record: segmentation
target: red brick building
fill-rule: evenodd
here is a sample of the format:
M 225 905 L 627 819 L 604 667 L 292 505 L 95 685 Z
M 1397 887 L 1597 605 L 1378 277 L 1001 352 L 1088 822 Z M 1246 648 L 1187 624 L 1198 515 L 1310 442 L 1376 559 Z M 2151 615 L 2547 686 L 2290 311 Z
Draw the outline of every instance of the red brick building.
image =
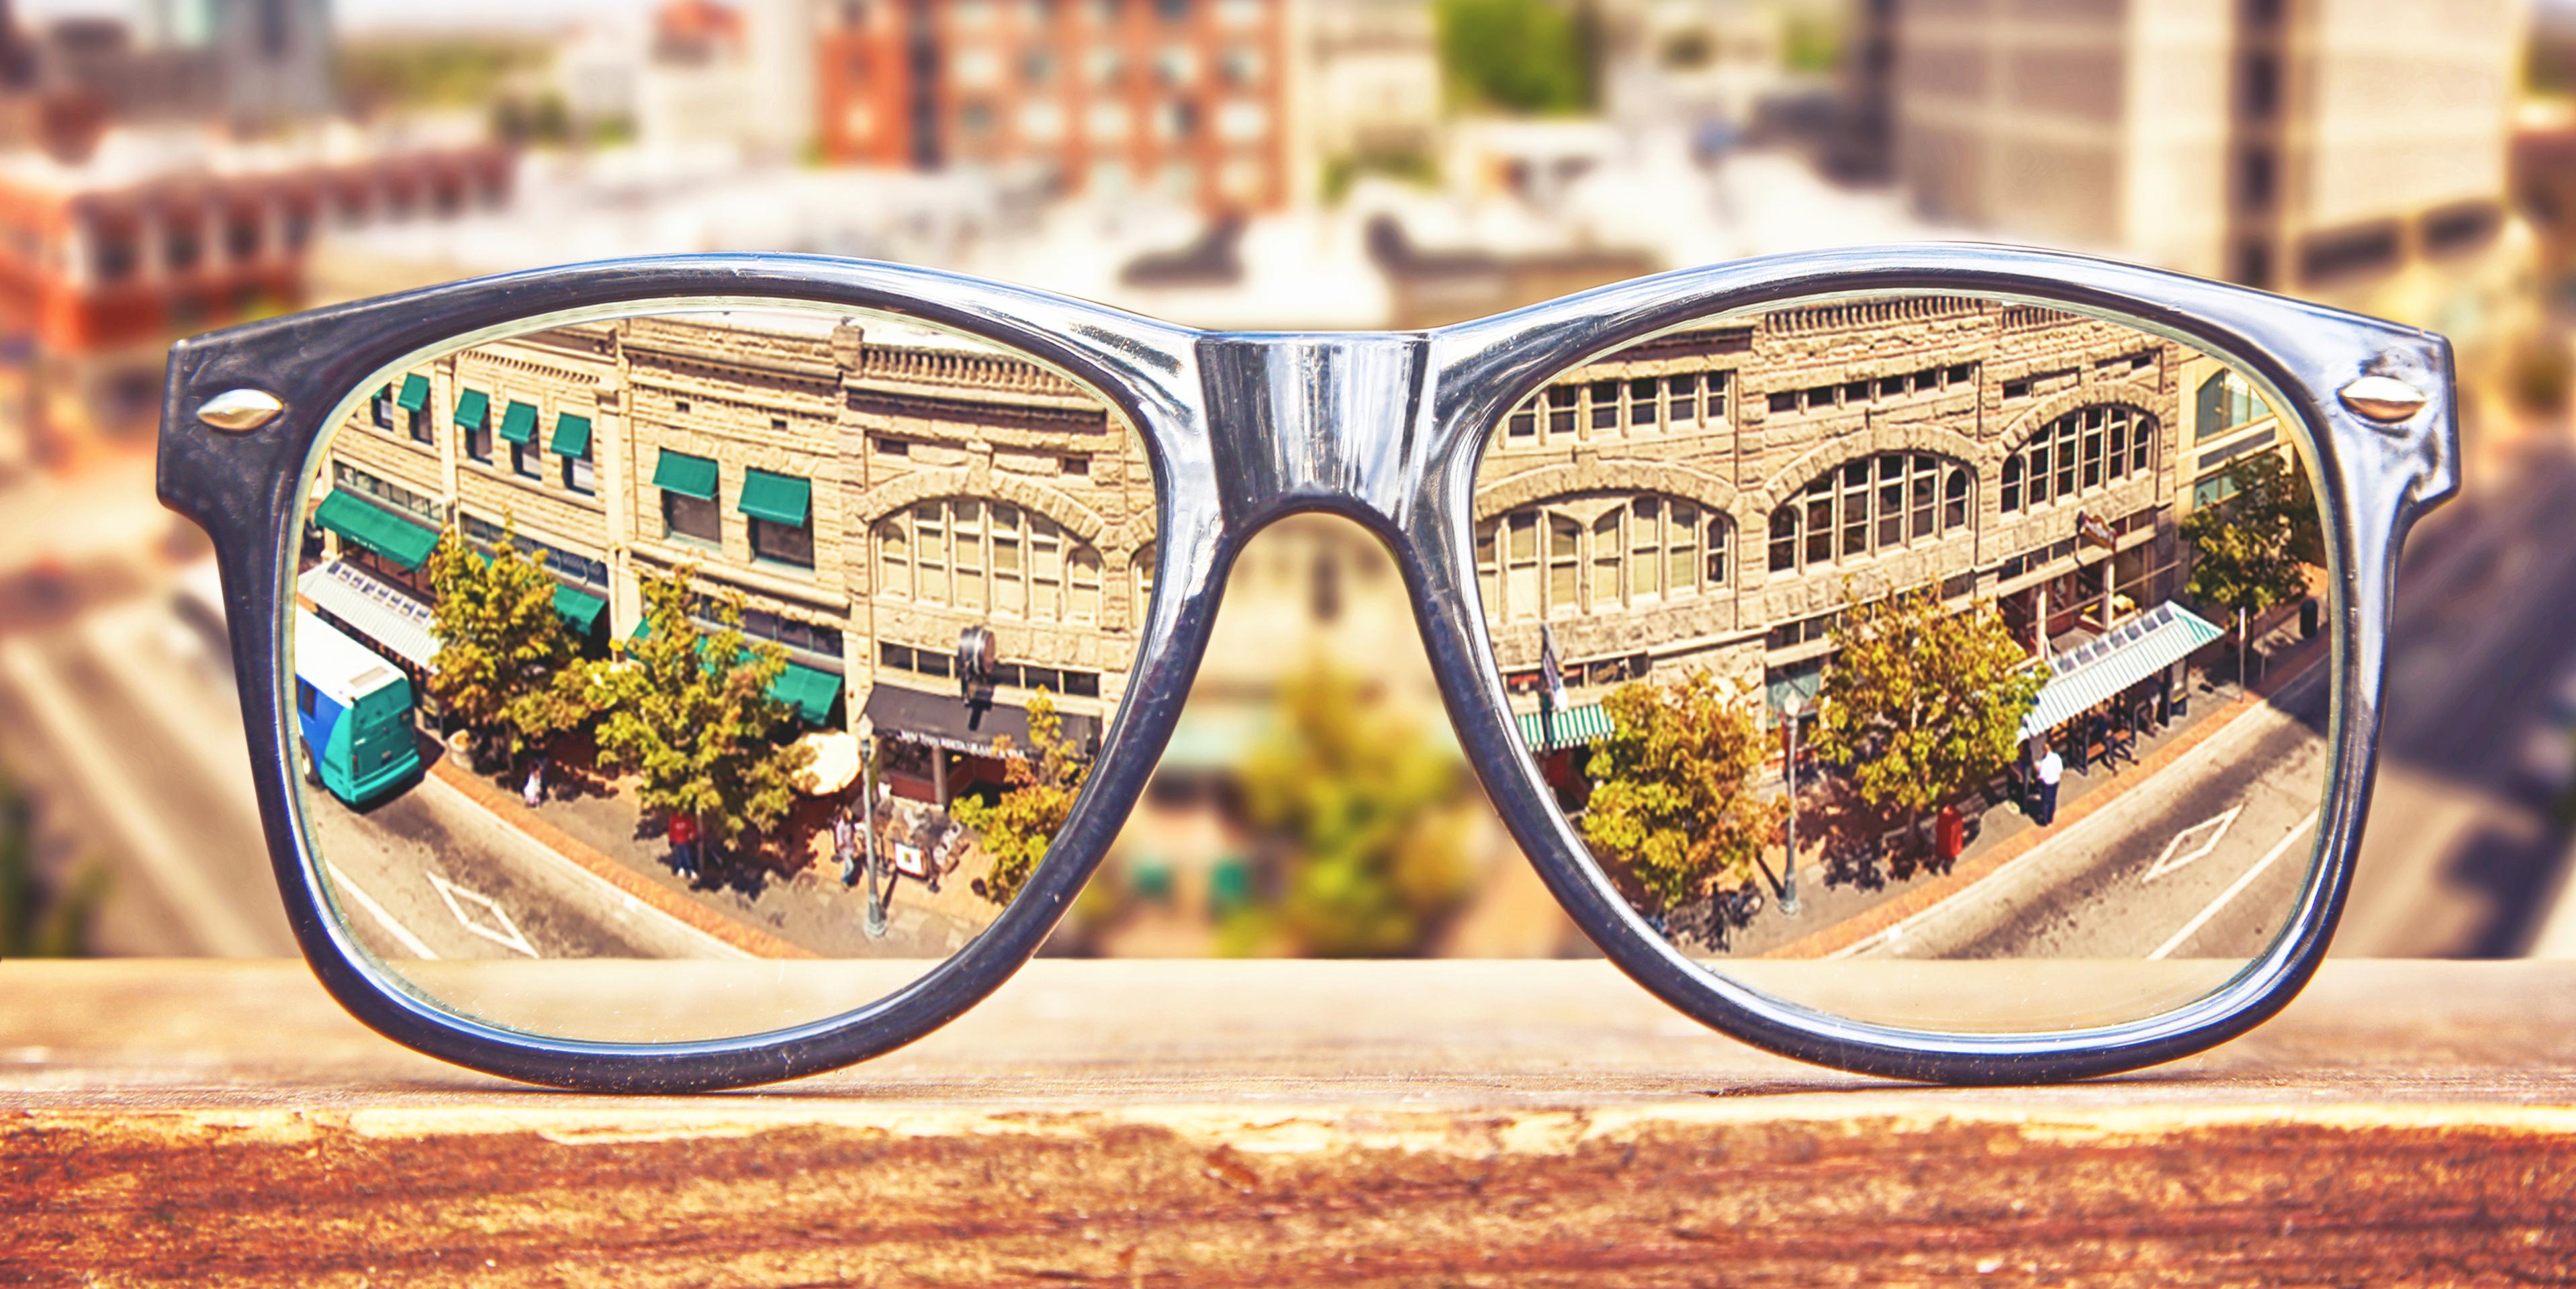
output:
M 818 43 L 818 135 L 825 155 L 836 162 L 930 169 L 955 164 L 1040 166 L 1066 193 L 1162 191 L 1218 214 L 1277 208 L 1290 197 L 1287 4 L 1282 0 L 843 0 L 826 5 Z

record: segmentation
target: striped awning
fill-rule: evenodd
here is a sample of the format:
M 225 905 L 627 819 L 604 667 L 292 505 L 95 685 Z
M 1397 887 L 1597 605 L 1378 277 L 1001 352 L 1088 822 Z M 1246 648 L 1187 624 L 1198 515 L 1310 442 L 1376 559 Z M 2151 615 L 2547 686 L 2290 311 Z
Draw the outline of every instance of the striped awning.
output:
M 1585 745 L 1610 736 L 1614 731 L 1613 724 L 1600 704 L 1577 705 L 1550 714 L 1538 712 L 1520 713 L 1515 718 L 1525 741 L 1533 750 L 1544 752 Z
M 2225 633 L 2220 628 L 2170 600 L 2119 625 L 2100 638 L 2048 659 L 2052 675 L 2021 725 L 2022 738 L 2047 731 L 2174 664 Z
M 298 579 L 298 591 L 315 607 L 379 647 L 425 671 L 435 671 L 432 661 L 440 647 L 431 629 L 432 613 L 427 605 L 409 595 L 341 562 L 331 561 L 304 572 Z

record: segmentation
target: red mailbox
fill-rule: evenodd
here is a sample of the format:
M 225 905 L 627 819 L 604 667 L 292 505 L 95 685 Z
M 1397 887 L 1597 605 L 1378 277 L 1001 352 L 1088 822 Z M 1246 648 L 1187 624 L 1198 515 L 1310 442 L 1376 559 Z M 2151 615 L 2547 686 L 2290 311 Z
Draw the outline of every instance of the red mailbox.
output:
M 1945 806 L 1937 813 L 1935 828 L 1936 850 L 1943 863 L 1954 862 L 1964 849 L 1964 818 L 1956 806 Z

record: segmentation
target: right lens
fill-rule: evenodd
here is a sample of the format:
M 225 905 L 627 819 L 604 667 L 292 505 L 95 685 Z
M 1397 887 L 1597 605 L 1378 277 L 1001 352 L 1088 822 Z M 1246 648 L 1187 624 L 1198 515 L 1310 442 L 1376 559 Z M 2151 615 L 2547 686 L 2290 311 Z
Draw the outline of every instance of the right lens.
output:
M 2307 890 L 2329 759 L 2322 530 L 2296 431 L 2228 361 L 2108 318 L 1998 299 L 1891 296 L 1808 300 L 1694 323 L 1560 372 L 1494 428 L 1477 476 L 1473 534 L 1480 596 L 1521 738 L 1603 875 L 1672 942 L 1716 971 L 1818 1012 L 1929 1032 L 2046 1033 L 2153 1017 L 2209 993 L 2274 943 Z
M 739 1037 L 845 1013 L 916 980 L 976 938 L 1017 896 L 1076 801 L 1127 683 L 1153 584 L 1155 486 L 1143 443 L 1106 397 L 1021 353 L 889 316 L 820 308 L 701 309 L 683 304 L 544 324 L 412 360 L 351 397 L 315 456 L 295 579 L 289 705 L 310 835 L 335 908 L 358 943 L 413 990 L 462 1016 L 551 1037 L 651 1043 Z

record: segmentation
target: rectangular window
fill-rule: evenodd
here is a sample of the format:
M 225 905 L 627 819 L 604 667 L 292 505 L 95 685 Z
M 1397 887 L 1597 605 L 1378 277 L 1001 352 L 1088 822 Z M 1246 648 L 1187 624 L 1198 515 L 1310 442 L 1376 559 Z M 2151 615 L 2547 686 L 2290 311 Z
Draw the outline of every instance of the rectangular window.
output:
M 1507 520 L 1507 529 L 1505 598 L 1513 616 L 1520 619 L 1536 616 L 1541 607 L 1536 529 L 1536 517 L 1527 511 L 1510 515 Z
M 1868 550 L 1866 543 L 1869 535 L 1868 514 L 1870 474 L 1868 461 L 1853 462 L 1843 470 L 1842 518 L 1843 522 L 1841 556 L 1847 559 L 1865 555 Z
M 1873 383 L 1866 380 L 1848 383 L 1844 388 L 1843 397 L 1845 404 L 1870 401 L 1873 389 Z
M 1063 590 L 1064 570 L 1063 546 L 1060 531 L 1053 522 L 1041 516 L 1030 516 L 1029 549 L 1031 571 L 1030 612 L 1032 616 L 1048 619 L 1060 619 L 1065 611 Z
M 1798 521 L 1796 512 L 1785 507 L 1773 518 L 1769 557 L 1769 570 L 1774 573 L 1794 572 L 1797 562 Z
M 701 498 L 665 489 L 662 494 L 665 536 L 712 544 L 721 543 L 721 521 L 719 508 L 713 498 Z
M 1512 412 L 1509 418 L 1508 432 L 1512 438 L 1523 438 L 1535 436 L 1537 428 L 1537 414 L 1534 399 L 1525 402 Z
M 916 555 L 917 597 L 928 602 L 945 604 L 950 600 L 947 542 L 944 507 L 937 503 L 922 503 L 914 510 Z
M 1632 428 L 1653 426 L 1660 423 L 1659 382 L 1651 377 L 1629 381 L 1629 423 Z
M 1706 379 L 1706 394 L 1705 417 L 1710 420 L 1724 419 L 1728 414 L 1728 392 L 1731 386 L 1730 372 L 1710 372 Z
M 1572 385 L 1555 385 L 1547 389 L 1548 429 L 1551 434 L 1571 434 L 1577 430 L 1577 408 L 1580 397 L 1580 389 Z
M 378 430 L 391 431 L 395 428 L 395 412 L 392 386 L 388 385 L 370 400 L 372 422 Z
M 907 598 L 912 594 L 910 548 L 906 517 L 898 516 L 879 525 L 876 531 L 879 577 L 878 593 Z
M 1808 389 L 1804 395 L 1804 404 L 1810 410 L 1832 410 L 1836 405 L 1836 391 L 1834 386 L 1821 386 Z
M 540 479 L 542 475 L 538 467 L 538 451 L 530 444 L 512 442 L 510 446 L 511 467 L 514 474 L 520 477 L 531 479 Z
M 1962 385 L 1973 381 L 1974 371 L 1973 365 L 1959 365 L 1946 368 L 1945 383 L 1953 385 Z
M 1571 520 L 1550 516 L 1548 564 L 1549 588 L 1548 612 L 1552 615 L 1572 613 L 1580 608 L 1578 591 L 1580 528 Z
M 993 607 L 998 611 L 1015 615 L 1026 614 L 1028 596 L 1021 524 L 1023 514 L 1015 507 L 996 505 L 992 511 L 990 535 L 994 592 Z
M 1491 520 L 1476 527 L 1475 534 L 1475 559 L 1478 575 L 1478 588 L 1481 601 L 1488 616 L 1495 620 L 1503 620 L 1503 606 L 1500 596 L 1499 525 Z
M 910 443 L 903 439 L 880 436 L 873 440 L 874 452 L 880 456 L 898 458 L 908 458 Z
M 1675 502 L 1668 517 L 1665 588 L 1669 594 L 1684 594 L 1696 589 L 1697 555 L 1695 548 L 1699 522 L 1698 512 L 1695 506 Z
M 955 584 L 954 604 L 961 608 L 982 609 L 987 603 L 986 557 L 983 502 L 961 498 L 952 504 L 950 534 Z
M 2052 455 L 2057 468 L 2055 494 L 2062 498 L 2072 496 L 2076 491 L 2077 467 L 2077 426 L 2071 420 L 2063 425 Z
M 1612 511 L 1596 520 L 1591 531 L 1592 603 L 1596 605 L 1617 605 L 1622 601 L 1624 588 L 1621 574 L 1627 555 L 1622 542 L 1622 511 Z
M 813 535 L 809 525 L 790 525 L 756 517 L 749 520 L 749 534 L 754 558 L 810 569 L 814 566 Z
M 1729 533 L 1724 519 L 1711 519 L 1708 524 L 1704 564 L 1707 588 L 1712 591 L 1724 590 L 1729 584 Z
M 1807 533 L 1805 562 L 1810 565 L 1830 563 L 1833 559 L 1834 525 L 1833 478 L 1829 475 L 1811 488 L 1807 494 L 1805 524 Z
M 1665 380 L 1669 409 L 1667 421 L 1676 424 L 1699 420 L 1702 376 L 1698 371 L 1669 375 Z
M 1876 515 L 1878 548 L 1891 549 L 1904 545 L 1906 505 L 1905 482 L 1907 457 L 1890 454 L 1880 457 L 1879 484 Z
M 1936 496 L 1938 468 L 1935 460 L 1928 458 L 1916 458 L 1915 472 L 1911 480 L 1911 538 L 1917 541 L 1934 534 L 1934 501 Z
M 1618 383 L 1614 381 L 1593 381 L 1588 386 L 1590 406 L 1589 426 L 1595 430 L 1617 430 L 1619 423 L 1620 396 Z
M 1799 395 L 1793 391 L 1774 393 L 1768 396 L 1768 410 L 1773 413 L 1784 413 L 1797 411 L 1799 407 Z
M 2035 442 L 2026 453 L 2029 504 L 2034 507 L 2049 501 L 2051 476 L 2048 445 L 2044 442 Z

